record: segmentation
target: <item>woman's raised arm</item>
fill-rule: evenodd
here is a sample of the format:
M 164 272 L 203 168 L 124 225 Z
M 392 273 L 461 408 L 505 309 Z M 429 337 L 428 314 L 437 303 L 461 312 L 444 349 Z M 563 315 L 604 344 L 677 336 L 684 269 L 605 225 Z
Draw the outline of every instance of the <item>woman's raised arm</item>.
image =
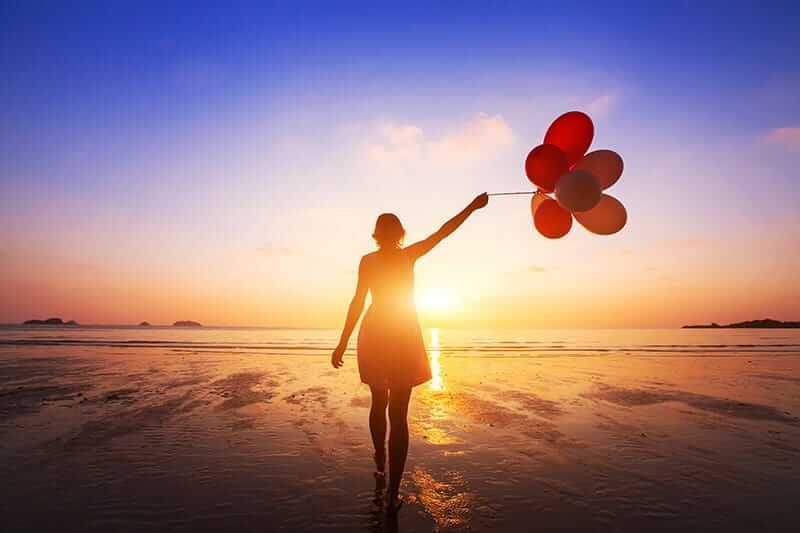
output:
M 488 197 L 487 193 L 482 193 L 475 198 L 470 204 L 455 216 L 443 224 L 441 228 L 427 238 L 423 240 L 406 247 L 406 252 L 416 259 L 426 254 L 445 238 L 451 234 L 462 225 L 465 220 L 476 210 L 485 207 L 488 203 Z

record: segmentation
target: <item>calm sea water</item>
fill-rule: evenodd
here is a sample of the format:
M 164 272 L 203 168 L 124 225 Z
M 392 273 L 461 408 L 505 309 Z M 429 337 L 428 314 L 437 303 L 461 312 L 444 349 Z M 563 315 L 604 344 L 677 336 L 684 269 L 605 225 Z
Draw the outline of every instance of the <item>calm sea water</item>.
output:
M 427 327 L 425 334 L 428 347 L 439 355 L 457 357 L 532 357 L 597 355 L 607 353 L 643 356 L 649 355 L 745 356 L 755 354 L 787 355 L 800 353 L 800 330 L 722 329 L 544 330 L 450 330 Z M 0 325 L 0 351 L 16 351 L 25 346 L 26 352 L 105 351 L 123 353 L 150 350 L 176 354 L 221 352 L 263 355 L 327 356 L 338 340 L 339 331 L 328 329 L 287 329 L 212 327 L 197 328 L 98 326 L 61 327 Z

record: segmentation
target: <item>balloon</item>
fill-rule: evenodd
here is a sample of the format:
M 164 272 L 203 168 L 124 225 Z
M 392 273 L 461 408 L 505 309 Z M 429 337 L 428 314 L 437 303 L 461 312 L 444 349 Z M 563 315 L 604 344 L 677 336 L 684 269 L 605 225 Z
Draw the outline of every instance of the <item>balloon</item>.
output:
M 534 224 L 536 228 L 543 236 L 553 239 L 561 238 L 569 232 L 572 226 L 572 216 L 568 211 L 564 209 L 554 199 L 548 198 L 541 203 L 533 214 Z
M 623 171 L 623 160 L 616 152 L 609 150 L 598 150 L 587 154 L 575 164 L 572 170 L 583 170 L 588 172 L 596 177 L 601 188 L 604 190 L 612 186 L 620 177 Z
M 579 111 L 571 111 L 560 116 L 551 124 L 546 133 L 544 139 L 544 144 L 551 144 L 561 148 L 566 155 L 569 165 L 575 164 L 584 154 L 588 149 L 592 141 L 594 133 L 594 126 L 589 116 Z
M 536 211 L 546 199 L 553 199 L 539 189 L 532 197 L 531 202 L 531 211 L 532 215 L 535 215 Z
M 625 208 L 621 202 L 615 198 L 606 194 L 602 194 L 601 199 L 595 207 L 588 211 L 575 213 L 575 218 L 590 232 L 601 235 L 610 235 L 618 232 L 625 226 L 627 219 L 627 213 Z
M 548 144 L 536 146 L 528 155 L 525 162 L 525 171 L 530 181 L 546 192 L 551 192 L 555 189 L 555 184 L 558 178 L 569 170 L 569 166 L 566 156 L 562 150 L 556 146 Z
M 581 170 L 576 170 L 562 176 L 557 182 L 556 187 L 555 194 L 559 204 L 563 207 L 573 212 L 581 212 L 591 210 L 599 201 L 602 193 L 600 186 L 596 178 L 588 172 Z

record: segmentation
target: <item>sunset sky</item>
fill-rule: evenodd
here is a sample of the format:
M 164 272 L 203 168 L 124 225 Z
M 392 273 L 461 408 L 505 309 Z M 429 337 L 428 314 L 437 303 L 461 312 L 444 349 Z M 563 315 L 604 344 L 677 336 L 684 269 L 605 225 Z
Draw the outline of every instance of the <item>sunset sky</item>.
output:
M 496 198 L 416 267 L 423 322 L 444 327 L 672 327 L 687 323 L 765 318 L 800 319 L 800 9 L 789 2 L 684 2 L 597 5 L 593 2 L 495 3 L 375 7 L 285 2 L 270 8 L 221 1 L 212 6 L 127 2 L 1 2 L 0 21 L 0 324 L 56 316 L 85 323 L 167 323 L 186 318 L 214 325 L 340 327 L 355 283 L 359 257 L 375 248 L 370 235 L 378 213 L 397 212 L 408 231 L 408 242 L 425 237 L 480 192 L 529 190 L 523 160 L 555 117 L 574 108 L 591 114 L 597 128 L 593 148 L 613 148 L 625 158 L 625 173 L 611 190 L 628 208 L 628 227 L 610 238 L 591 235 L 578 225 L 562 240 L 549 241 L 534 232 L 527 197 Z

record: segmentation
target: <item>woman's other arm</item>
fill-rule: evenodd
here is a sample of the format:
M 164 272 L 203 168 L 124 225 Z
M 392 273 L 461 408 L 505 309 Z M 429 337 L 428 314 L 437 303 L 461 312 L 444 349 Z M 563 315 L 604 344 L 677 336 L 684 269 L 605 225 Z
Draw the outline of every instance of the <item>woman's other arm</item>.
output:
M 341 335 L 339 343 L 333 352 L 331 358 L 331 363 L 334 368 L 340 368 L 343 364 L 343 356 L 352 333 L 360 317 L 363 310 L 368 289 L 365 278 L 365 258 L 362 258 L 359 267 L 357 288 L 348 309 L 346 320 Z

